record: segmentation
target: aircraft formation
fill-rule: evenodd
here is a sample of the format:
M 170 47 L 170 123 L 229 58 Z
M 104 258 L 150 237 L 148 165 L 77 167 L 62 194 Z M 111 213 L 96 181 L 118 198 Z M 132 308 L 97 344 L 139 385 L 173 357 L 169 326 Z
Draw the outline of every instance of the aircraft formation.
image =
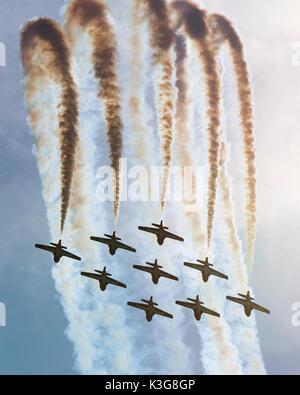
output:
M 158 303 L 154 302 L 152 295 L 149 300 L 145 299 L 140 299 L 144 303 L 131 302 L 127 302 L 128 306 L 145 311 L 146 319 L 149 323 L 155 315 L 160 315 L 168 318 L 173 319 L 173 315 L 165 311 L 158 308 Z M 156 258 L 154 263 L 146 262 L 147 266 L 139 265 L 133 265 L 134 269 L 150 274 L 153 283 L 157 285 L 161 277 L 175 281 L 179 281 L 178 277 L 163 270 L 163 266 L 159 265 Z M 220 317 L 219 313 L 204 306 L 204 304 L 199 298 L 198 294 L 195 298 L 187 298 L 188 302 L 176 300 L 175 303 L 180 306 L 193 310 L 194 317 L 198 322 L 205 313 L 216 317 Z M 202 276 L 203 282 L 208 282 L 210 276 L 215 276 L 223 279 L 228 280 L 228 276 L 212 268 L 214 265 L 208 262 L 208 256 L 204 261 L 197 259 L 197 263 L 184 262 L 184 266 L 201 272 Z M 104 237 L 99 237 L 91 236 L 90 240 L 98 242 L 107 245 L 111 255 L 114 255 L 119 248 L 136 254 L 136 249 L 121 242 L 121 238 L 116 236 L 115 230 L 112 235 L 104 234 Z M 162 246 L 166 238 L 172 239 L 177 241 L 184 242 L 183 238 L 175 234 L 168 231 L 168 227 L 164 226 L 163 220 L 158 224 L 152 224 L 152 227 L 139 226 L 138 229 L 155 235 L 157 239 L 157 243 Z M 106 267 L 101 270 L 97 270 L 93 273 L 85 272 L 81 272 L 81 275 L 98 281 L 101 291 L 105 291 L 108 285 L 112 285 L 124 288 L 127 288 L 126 284 L 112 278 L 112 275 L 106 271 Z M 250 317 L 252 310 L 257 310 L 267 314 L 271 314 L 269 310 L 253 302 L 254 298 L 252 298 L 248 290 L 246 295 L 238 293 L 239 298 L 231 296 L 226 296 L 226 300 L 242 305 L 246 316 Z M 81 261 L 80 257 L 68 251 L 66 247 L 61 245 L 61 240 L 57 243 L 50 243 L 50 245 L 35 244 L 36 248 L 42 249 L 52 253 L 54 262 L 58 263 L 62 257 L 65 257 Z

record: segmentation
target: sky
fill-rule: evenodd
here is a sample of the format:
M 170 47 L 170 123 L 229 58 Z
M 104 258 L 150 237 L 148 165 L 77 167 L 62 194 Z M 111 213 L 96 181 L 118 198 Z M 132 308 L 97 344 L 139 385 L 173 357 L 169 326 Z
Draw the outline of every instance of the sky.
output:
M 300 374 L 300 328 L 292 325 L 292 305 L 300 300 L 299 286 L 300 266 L 298 250 L 300 229 L 300 192 L 299 179 L 300 157 L 298 153 L 300 139 L 299 135 L 300 71 L 296 56 L 300 46 L 300 30 L 298 22 L 300 2 L 296 0 L 210 0 L 206 2 L 209 12 L 220 12 L 231 18 L 238 28 L 244 43 L 254 90 L 256 148 L 257 152 L 257 213 L 258 225 L 253 272 L 251 282 L 257 301 L 271 310 L 271 316 L 256 315 L 261 346 L 268 374 Z M 78 374 L 74 368 L 73 347 L 64 334 L 67 324 L 51 275 L 51 261 L 47 255 L 38 253 L 33 246 L 37 242 L 49 240 L 49 234 L 44 203 L 41 194 L 41 184 L 32 147 L 32 139 L 25 109 L 23 79 L 19 53 L 19 30 L 26 21 L 37 16 L 48 16 L 62 23 L 60 9 L 64 0 L 0 0 L 0 41 L 6 45 L 6 67 L 0 67 L 1 90 L 0 95 L 1 144 L 0 167 L 1 188 L 0 192 L 1 220 L 0 249 L 0 301 L 6 305 L 7 327 L 0 327 L 0 374 Z

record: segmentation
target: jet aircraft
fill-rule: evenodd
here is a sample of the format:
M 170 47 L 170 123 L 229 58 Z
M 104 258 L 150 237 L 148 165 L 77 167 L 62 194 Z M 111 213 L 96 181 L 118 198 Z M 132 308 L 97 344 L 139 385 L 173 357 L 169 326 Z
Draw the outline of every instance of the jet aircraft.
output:
M 164 311 L 157 308 L 158 304 L 153 301 L 153 297 L 151 296 L 150 300 L 141 299 L 141 301 L 145 303 L 146 304 L 131 302 L 127 302 L 127 306 L 128 305 L 135 308 L 140 309 L 145 311 L 147 321 L 150 322 L 155 314 L 170 318 L 172 319 L 173 317 L 174 316 Z
M 230 296 L 226 296 L 226 299 L 239 304 L 243 305 L 245 313 L 247 317 L 250 317 L 251 313 L 253 309 L 263 312 L 267 314 L 271 314 L 269 310 L 253 302 L 254 298 L 251 297 L 249 292 L 248 290 L 246 295 L 241 294 L 237 293 L 241 298 L 232 297 Z
M 156 224 L 152 223 L 153 227 L 149 227 L 139 226 L 138 229 L 146 232 L 155 234 L 157 238 L 157 241 L 159 245 L 163 245 L 165 239 L 168 238 L 183 242 L 185 240 L 184 239 L 172 233 L 167 231 L 168 227 L 164 226 L 163 221 L 161 221 L 160 224 Z
M 107 238 L 97 237 L 91 236 L 90 238 L 91 240 L 106 244 L 108 245 L 110 254 L 114 255 L 117 249 L 122 249 L 127 250 L 131 252 L 136 252 L 136 249 L 133 248 L 127 245 L 120 242 L 121 238 L 120 238 L 116 236 L 116 232 L 114 230 L 113 235 L 103 234 Z
M 177 277 L 162 270 L 159 270 L 164 266 L 159 266 L 158 263 L 157 258 L 154 263 L 146 262 L 147 265 L 152 266 L 150 267 L 138 265 L 133 265 L 133 268 L 146 272 L 151 274 L 153 283 L 157 284 L 161 276 L 172 280 L 178 281 L 178 277 Z
M 200 320 L 203 313 L 212 315 L 220 318 L 220 314 L 207 308 L 203 306 L 203 301 L 202 303 L 199 299 L 199 294 L 198 296 L 197 294 L 196 299 L 188 298 L 186 299 L 188 300 L 192 302 L 193 303 L 182 301 L 176 301 L 175 303 L 182 306 L 192 309 L 193 309 L 195 319 L 199 321 Z
M 63 256 L 73 259 L 81 261 L 81 258 L 67 251 L 67 247 L 61 245 L 61 239 L 57 244 L 51 242 L 50 245 L 35 244 L 35 247 L 41 249 L 51 252 L 53 255 L 53 259 L 55 263 L 58 263 Z
M 95 270 L 96 273 L 81 272 L 81 275 L 87 277 L 94 279 L 98 281 L 99 281 L 100 290 L 105 291 L 106 288 L 108 284 L 110 284 L 121 287 L 125 288 L 128 287 L 124 284 L 118 281 L 111 278 L 111 274 L 106 271 L 106 267 L 104 267 L 103 271 Z
M 205 261 L 200 260 L 196 260 L 201 264 L 197 264 L 186 262 L 184 262 L 184 265 L 193 269 L 195 269 L 201 271 L 203 280 L 206 283 L 211 275 L 219 277 L 228 280 L 228 276 L 211 268 L 213 265 L 208 262 L 208 258 L 206 258 Z

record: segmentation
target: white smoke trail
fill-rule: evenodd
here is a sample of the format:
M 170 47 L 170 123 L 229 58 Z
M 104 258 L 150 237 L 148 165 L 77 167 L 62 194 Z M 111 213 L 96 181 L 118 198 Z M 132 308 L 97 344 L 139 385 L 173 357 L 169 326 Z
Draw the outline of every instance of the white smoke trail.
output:
M 239 292 L 245 293 L 250 289 L 248 284 L 246 267 L 244 261 L 245 257 L 242 252 L 242 243 L 238 236 L 235 224 L 235 216 L 233 203 L 231 194 L 232 186 L 232 181 L 227 172 L 226 165 L 229 158 L 226 147 L 225 141 L 223 141 L 221 149 L 220 162 L 220 176 L 219 180 L 220 188 L 220 193 L 222 202 L 220 205 L 220 222 L 223 222 L 220 243 L 226 252 L 227 257 L 225 258 L 227 262 L 223 264 L 231 280 L 231 293 L 236 294 Z M 225 311 L 226 317 L 233 330 L 233 340 L 238 349 L 245 373 L 248 374 L 266 374 L 258 339 L 254 311 L 250 318 L 245 318 L 243 309 L 240 306 L 231 304 L 226 307 Z
M 67 334 L 74 344 L 76 357 L 76 367 L 83 373 L 132 373 L 136 371 L 131 367 L 130 347 L 125 340 L 128 336 L 123 331 L 124 315 L 118 303 L 111 298 L 109 292 L 102 296 L 99 302 L 95 297 L 95 284 L 92 292 L 80 275 L 81 265 L 62 258 L 60 263 L 53 268 L 53 277 L 55 281 L 56 288 L 60 294 L 64 310 L 69 321 Z M 35 143 L 35 149 L 43 186 L 43 194 L 47 209 L 47 213 L 51 235 L 56 242 L 59 234 L 59 194 L 60 186 L 59 175 L 60 162 L 57 154 L 59 150 L 57 134 L 58 123 L 56 106 L 58 102 L 59 94 L 57 88 L 51 81 L 44 70 L 41 76 L 37 79 L 38 70 L 43 68 L 42 56 L 36 53 L 32 62 L 32 72 L 26 77 L 26 85 L 32 88 L 26 91 L 27 104 Z M 88 145 L 89 137 L 89 128 L 83 130 L 88 134 L 81 134 L 79 155 L 77 156 L 76 167 L 70 210 L 70 216 L 66 224 L 64 244 L 67 244 L 69 249 L 82 256 L 84 267 L 90 269 L 98 268 L 99 263 L 99 256 L 95 247 L 89 240 L 90 232 L 96 229 L 90 213 L 92 209 L 90 198 L 94 192 L 91 185 L 90 168 L 91 153 L 93 147 Z M 111 363 L 106 362 L 109 354 Z M 79 125 L 83 129 L 83 122 Z
M 190 292 L 189 297 L 194 297 L 198 293 L 207 306 L 221 312 L 221 318 L 211 317 L 204 315 L 200 323 L 196 324 L 198 328 L 200 337 L 202 340 L 201 355 L 202 363 L 207 374 L 242 374 L 241 365 L 236 347 L 232 344 L 231 331 L 229 326 L 223 316 L 221 307 L 223 295 L 219 296 L 219 288 L 222 287 L 222 283 L 215 285 L 215 279 L 210 280 L 209 284 L 203 284 L 202 279 L 200 273 L 184 268 L 184 278 L 189 285 Z M 177 159 L 181 165 L 197 164 L 201 164 L 205 170 L 208 168 L 207 143 L 201 136 L 205 136 L 205 118 L 199 117 L 198 108 L 202 109 L 205 102 L 205 97 L 202 97 L 205 90 L 200 88 L 203 86 L 203 81 L 198 81 L 199 69 L 201 70 L 198 57 L 195 54 L 193 43 L 187 39 L 186 45 L 187 57 L 185 64 L 187 87 L 186 103 L 180 103 L 181 106 L 186 105 L 187 107 L 186 126 L 182 125 L 180 121 L 177 125 L 185 129 L 183 133 L 189 133 L 192 140 L 191 146 L 187 145 L 184 151 L 181 147 L 182 155 L 177 155 Z M 198 211 L 187 211 L 187 225 L 186 232 L 189 236 L 186 245 L 186 256 L 193 261 L 197 259 L 204 259 L 207 254 L 205 243 L 205 236 L 203 232 L 202 218 L 205 218 L 205 213 L 206 201 L 203 201 L 205 194 L 203 192 L 203 196 L 198 205 Z M 198 186 L 198 190 L 205 187 L 207 180 L 202 180 L 202 185 Z M 190 84 L 189 81 L 195 81 L 196 79 L 197 83 Z M 211 255 L 209 260 L 214 261 L 213 255 Z M 201 291 L 199 293 L 199 285 L 202 284 Z M 177 135 L 180 133 L 180 129 L 176 131 Z M 182 107 L 178 111 L 183 112 Z M 189 137 L 183 140 L 188 141 Z M 188 206 L 182 209 L 187 210 Z M 179 136 L 176 141 L 180 141 Z M 179 146 L 177 150 L 180 154 Z
M 178 252 L 170 253 L 170 248 L 158 246 L 155 238 L 137 230 L 139 225 L 145 225 L 160 221 L 161 217 L 159 195 L 157 202 L 123 202 L 118 221 L 118 232 L 123 235 L 134 233 L 134 242 L 138 248 L 136 256 L 115 257 L 121 268 L 123 275 L 132 286 L 128 288 L 127 300 L 137 301 L 141 298 L 148 298 L 153 295 L 155 301 L 159 303 L 159 307 L 175 315 L 172 321 L 163 317 L 155 316 L 150 324 L 145 319 L 143 312 L 134 310 L 129 307 L 127 314 L 131 326 L 136 326 L 140 328 L 133 340 L 133 348 L 137 350 L 143 350 L 145 361 L 139 365 L 139 373 L 191 373 L 191 368 L 189 359 L 190 353 L 184 340 L 184 335 L 181 325 L 183 318 L 182 312 L 176 309 L 175 296 L 179 292 L 178 283 L 165 279 L 161 279 L 158 285 L 153 285 L 150 276 L 131 268 L 134 263 L 143 264 L 147 261 L 154 262 L 156 257 L 166 270 L 178 276 Z M 151 61 L 151 52 L 148 45 L 149 28 L 146 19 L 136 19 L 136 8 L 137 2 L 128 0 L 124 6 L 120 8 L 116 7 L 114 1 L 107 1 L 115 20 L 119 22 L 116 31 L 120 57 L 119 66 L 119 74 L 122 87 L 124 134 L 124 154 L 128 159 L 128 165 L 142 165 L 150 179 L 151 165 L 160 165 L 159 140 L 155 135 L 157 131 L 157 122 L 156 107 L 153 99 L 155 71 Z M 139 38 L 142 47 L 140 52 L 133 46 L 128 47 L 127 42 L 133 44 L 132 36 L 137 29 L 142 34 Z M 139 107 L 141 114 L 133 114 L 134 108 L 129 100 L 134 96 L 143 104 Z M 141 139 L 145 140 L 142 148 L 140 144 Z M 132 58 L 136 65 L 130 64 Z M 140 155 L 143 149 L 144 156 Z M 130 145 L 125 142 L 131 141 Z
M 247 282 L 247 273 L 243 262 L 242 247 L 235 228 L 235 218 L 234 211 L 231 200 L 231 185 L 225 168 L 226 164 L 226 154 L 223 147 L 223 162 L 220 169 L 221 174 L 219 181 L 221 192 L 219 192 L 215 228 L 215 234 L 212 240 L 212 254 L 210 259 L 216 266 L 216 268 L 229 276 L 229 282 L 212 278 L 203 291 L 206 300 L 219 305 L 218 310 L 223 318 L 223 324 L 219 326 L 219 329 L 206 326 L 206 331 L 201 332 L 204 340 L 202 352 L 203 363 L 208 373 L 232 373 L 233 364 L 229 370 L 223 367 L 227 365 L 225 360 L 232 357 L 235 364 L 235 374 L 264 374 L 265 371 L 258 339 L 254 315 L 249 319 L 246 318 L 242 309 L 238 306 L 233 306 L 226 301 L 226 295 L 242 292 L 248 289 Z M 213 333 L 221 335 L 220 329 L 223 334 L 223 341 L 217 342 L 213 337 Z M 219 358 L 213 358 L 210 348 L 215 346 L 215 356 L 219 353 Z M 219 202 L 227 195 L 227 206 Z M 214 324 L 213 317 L 210 320 L 210 324 Z M 227 346 L 223 348 L 226 343 L 224 341 L 227 337 Z M 196 97 L 194 102 L 197 102 Z
M 148 125 L 151 119 L 149 115 L 144 110 L 147 106 L 144 94 L 147 88 L 147 80 L 149 75 L 147 66 L 150 62 L 150 56 L 147 45 L 149 41 L 147 27 L 143 21 L 145 18 L 142 11 L 142 3 L 138 1 L 131 1 L 130 7 L 131 11 L 128 17 L 128 28 L 130 32 L 130 44 L 128 57 L 130 58 L 130 72 L 127 90 L 129 96 L 125 98 L 125 103 L 128 103 L 128 121 L 132 132 L 128 135 L 129 144 L 128 148 L 132 147 L 132 152 L 131 159 L 135 158 L 138 163 L 143 164 L 149 167 L 149 160 L 153 153 L 152 140 L 153 142 L 152 129 Z
M 206 344 L 203 349 L 202 355 L 203 355 L 204 364 L 208 373 L 213 373 L 217 372 L 222 373 L 233 373 L 237 374 L 242 372 L 240 366 L 237 350 L 233 345 L 230 337 L 231 335 L 229 327 L 221 321 L 212 322 L 208 325 L 206 334 L 203 338 Z M 128 227 L 128 222 L 130 217 L 130 225 L 135 226 L 135 220 L 132 219 L 130 206 L 129 205 L 123 208 L 126 213 L 126 220 L 123 227 Z M 208 292 L 204 292 L 209 295 L 208 303 L 214 303 L 215 299 L 214 295 L 218 292 L 214 287 Z M 149 217 L 147 212 L 149 209 L 149 215 L 153 217 L 155 214 L 155 208 L 150 208 L 148 203 L 147 211 L 143 210 L 144 216 Z M 183 254 L 177 251 L 174 257 L 177 262 L 182 261 Z M 218 342 L 219 348 L 215 348 L 215 354 L 211 354 L 212 344 L 216 345 L 216 339 Z M 142 236 L 138 244 L 143 243 L 144 251 L 148 251 Z M 167 208 L 167 212 L 170 213 L 175 214 L 175 210 L 168 205 Z M 125 70 L 119 70 L 124 79 Z M 169 256 L 165 256 L 165 260 L 169 260 L 171 255 L 169 251 Z M 165 355 L 170 358 L 170 349 Z M 120 217 L 119 222 L 121 227 L 123 222 Z M 178 221 L 178 209 L 176 212 L 176 218 Z M 162 321 L 165 325 L 169 325 L 168 322 Z M 204 323 L 201 327 L 201 334 L 203 329 Z M 149 260 L 145 254 L 145 260 Z M 164 339 L 162 346 L 165 346 Z M 171 295 L 170 289 L 168 294 Z M 185 347 L 189 347 L 187 343 Z M 124 31 L 123 34 L 123 40 L 124 38 Z M 137 215 L 135 212 L 135 218 Z M 195 276 L 193 276 L 192 282 Z M 193 247 L 195 250 L 195 245 Z
M 218 231 L 216 248 L 220 256 L 220 264 L 222 269 L 229 277 L 230 287 L 227 291 L 227 294 L 236 294 L 239 292 L 246 293 L 250 288 L 248 284 L 248 275 L 246 265 L 246 255 L 243 251 L 242 241 L 240 240 L 237 229 L 238 219 L 236 213 L 236 207 L 241 208 L 233 198 L 233 178 L 230 176 L 227 168 L 231 160 L 227 147 L 225 134 L 229 134 L 229 128 L 226 121 L 229 115 L 228 108 L 232 111 L 232 106 L 237 104 L 237 99 L 231 85 L 231 80 L 234 76 L 234 71 L 231 66 L 227 68 L 227 62 L 226 51 L 220 49 L 219 54 L 219 66 L 222 77 L 222 106 L 223 110 L 222 119 L 222 130 L 227 131 L 222 133 L 222 144 L 220 154 L 220 174 L 218 182 L 220 190 L 218 200 Z M 254 310 L 250 318 L 245 317 L 243 309 L 239 308 L 240 306 L 230 303 L 229 304 L 224 300 L 224 312 L 227 320 L 232 329 L 232 339 L 238 350 L 244 374 L 264 374 L 266 373 L 259 343 Z M 236 199 L 241 200 L 242 192 L 244 185 L 240 185 L 236 193 Z M 212 39 L 217 48 L 223 41 L 218 42 L 218 36 L 213 34 Z M 242 147 L 235 140 L 234 142 L 242 151 Z M 227 91 L 231 92 L 229 96 L 225 95 Z M 237 187 L 237 183 L 235 179 L 235 188 Z
M 231 322 L 226 316 L 224 322 L 218 327 L 208 327 L 207 333 L 203 335 L 204 343 L 202 352 L 203 358 L 203 363 L 209 373 L 218 371 L 225 373 L 224 366 L 226 366 L 226 358 L 232 358 L 235 365 L 235 372 L 258 373 L 263 373 L 264 369 L 261 354 L 259 347 L 256 328 L 253 322 L 249 325 L 249 321 L 244 322 L 245 318 L 241 315 L 232 328 Z M 239 274 L 238 281 L 241 281 L 241 265 L 237 263 L 237 267 L 230 261 L 226 255 L 226 244 L 222 242 L 222 231 L 215 239 L 213 248 L 214 258 L 211 259 L 218 264 L 225 260 L 228 264 L 223 266 L 225 271 L 230 263 L 235 269 L 232 276 Z M 207 299 L 215 302 L 219 301 L 220 311 L 224 311 L 224 304 L 226 293 L 226 284 L 222 283 L 218 290 L 210 283 L 203 293 Z M 219 351 L 219 358 L 212 358 L 211 347 L 212 344 L 217 345 L 215 349 L 216 355 Z M 225 228 L 221 221 L 217 219 L 216 226 L 219 230 Z M 194 97 L 193 103 L 195 103 L 197 97 L 199 101 L 199 92 Z M 237 350 L 239 350 L 243 349 L 239 356 Z M 226 373 L 231 373 L 229 368 Z M 188 81 L 193 80 L 189 76 Z M 195 251 L 197 247 L 194 242 Z M 212 317 L 211 324 L 214 324 Z M 242 342 L 241 339 L 247 339 Z M 204 248 L 202 253 L 205 254 Z M 200 236 L 200 228 L 198 231 Z M 199 91 L 199 85 L 197 84 L 198 89 Z M 238 336 L 235 335 L 239 332 Z
M 211 278 L 208 284 L 202 284 L 200 276 L 182 267 L 183 260 L 201 258 L 207 253 L 204 243 L 199 245 L 190 235 L 191 230 L 184 217 L 184 207 L 179 204 L 167 202 L 164 217 L 172 231 L 185 237 L 187 242 L 185 247 L 168 240 L 163 247 L 157 247 L 155 238 L 137 230 L 138 226 L 160 221 L 160 202 L 124 202 L 119 216 L 117 230 L 123 241 L 138 248 L 137 255 L 118 251 L 114 258 L 109 257 L 105 246 L 98 246 L 89 240 L 90 235 L 108 233 L 113 220 L 110 208 L 106 203 L 98 202 L 96 197 L 95 170 L 98 165 L 109 164 L 108 148 L 94 145 L 100 129 L 105 130 L 103 118 L 99 112 L 99 102 L 97 98 L 97 86 L 92 76 L 92 65 L 87 54 L 90 50 L 87 38 L 79 29 L 75 34 L 73 48 L 76 65 L 74 74 L 80 93 L 79 144 L 69 218 L 66 223 L 64 244 L 83 257 L 83 267 L 68 260 L 63 260 L 52 271 L 69 322 L 68 335 L 75 347 L 77 368 L 83 373 L 197 373 L 201 371 L 195 346 L 191 341 L 191 333 L 196 334 L 195 342 L 199 341 L 198 332 L 203 342 L 200 352 L 206 374 L 221 374 L 263 373 L 264 369 L 259 348 L 254 317 L 246 321 L 240 308 L 228 304 L 225 300 L 226 294 L 240 291 L 241 282 L 236 280 L 243 269 L 241 245 L 237 237 L 239 255 L 235 255 L 228 245 L 226 225 L 228 216 L 234 218 L 233 208 L 227 212 L 220 202 L 216 215 L 215 234 L 212 239 L 212 254 L 209 259 L 233 279 L 230 285 L 222 280 Z M 124 140 L 132 142 L 124 145 L 124 155 L 128 157 L 128 164 L 143 164 L 148 170 L 152 164 L 159 164 L 159 151 L 154 148 L 159 142 L 154 133 L 157 126 L 157 117 L 153 100 L 153 84 L 146 81 L 150 78 L 154 80 L 153 68 L 147 69 L 150 55 L 144 47 L 136 64 L 142 67 L 128 68 L 130 56 L 138 56 L 136 49 L 126 45 L 131 39 L 133 1 L 127 0 L 120 9 L 116 0 L 109 0 L 109 4 L 114 15 L 120 57 L 118 73 L 122 87 L 124 131 Z M 56 105 L 58 94 L 57 89 L 44 74 L 36 90 L 27 99 L 36 146 L 36 152 L 51 233 L 54 240 L 59 237 L 59 203 L 60 183 L 56 176 L 59 167 Z M 190 94 L 193 101 L 188 109 L 195 122 L 190 121 L 192 144 L 197 148 L 190 150 L 194 163 L 200 163 L 207 169 L 207 143 L 203 137 L 204 133 L 199 103 L 204 103 L 198 84 L 191 89 Z M 129 285 L 126 291 L 112 288 L 101 294 L 95 281 L 81 278 L 80 271 L 100 268 L 107 264 L 114 277 Z M 193 297 L 198 293 L 207 306 L 221 313 L 221 319 L 204 315 L 200 323 L 196 323 L 190 311 L 185 311 L 174 304 L 175 299 Z M 150 277 L 131 268 L 134 263 L 143 264 L 157 258 L 167 271 L 180 277 L 179 284 L 162 278 L 157 286 L 152 285 Z M 126 300 L 138 301 L 142 297 L 147 299 L 152 295 L 161 308 L 173 314 L 174 320 L 155 316 L 150 324 L 145 319 L 143 313 L 126 306 Z M 135 119 L 133 100 L 128 107 L 124 102 L 134 96 L 142 102 L 140 120 Z M 142 33 L 141 43 L 147 42 L 146 31 L 143 24 L 134 28 Z M 189 52 L 190 75 L 195 78 L 193 64 L 194 60 Z M 201 202 L 200 216 L 204 218 L 205 202 Z M 141 84 L 134 84 L 134 72 Z M 95 150 L 99 161 L 95 160 Z M 243 284 L 247 285 L 246 276 Z

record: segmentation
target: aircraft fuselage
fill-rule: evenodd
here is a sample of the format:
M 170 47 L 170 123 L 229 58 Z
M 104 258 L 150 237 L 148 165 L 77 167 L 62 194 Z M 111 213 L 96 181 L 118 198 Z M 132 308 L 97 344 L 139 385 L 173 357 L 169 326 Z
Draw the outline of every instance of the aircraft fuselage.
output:
M 152 321 L 153 315 L 153 313 L 149 310 L 147 310 L 146 313 L 146 319 L 148 322 Z
M 200 321 L 202 314 L 201 310 L 199 310 L 201 309 L 196 307 L 194 310 L 194 316 L 197 321 Z
M 204 282 L 207 282 L 209 278 L 210 275 L 209 270 L 208 271 L 205 267 L 202 272 L 202 277 Z
M 53 254 L 53 258 L 55 263 L 58 263 L 60 260 L 62 256 L 61 252 L 57 249 Z
M 159 245 L 163 245 L 165 238 L 162 234 L 158 233 L 157 236 L 157 241 Z
M 244 306 L 244 310 L 247 317 L 250 317 L 251 315 L 252 309 L 251 305 L 251 301 L 247 301 L 247 302 Z
M 116 252 L 116 248 L 114 244 L 110 244 L 109 247 L 109 251 L 111 255 L 115 255 Z
M 155 284 L 157 284 L 159 280 L 160 277 L 158 273 L 154 272 L 153 274 L 152 272 L 152 282 Z
M 99 281 L 99 286 L 102 291 L 105 291 L 108 283 L 107 282 L 105 279 L 103 279 Z

